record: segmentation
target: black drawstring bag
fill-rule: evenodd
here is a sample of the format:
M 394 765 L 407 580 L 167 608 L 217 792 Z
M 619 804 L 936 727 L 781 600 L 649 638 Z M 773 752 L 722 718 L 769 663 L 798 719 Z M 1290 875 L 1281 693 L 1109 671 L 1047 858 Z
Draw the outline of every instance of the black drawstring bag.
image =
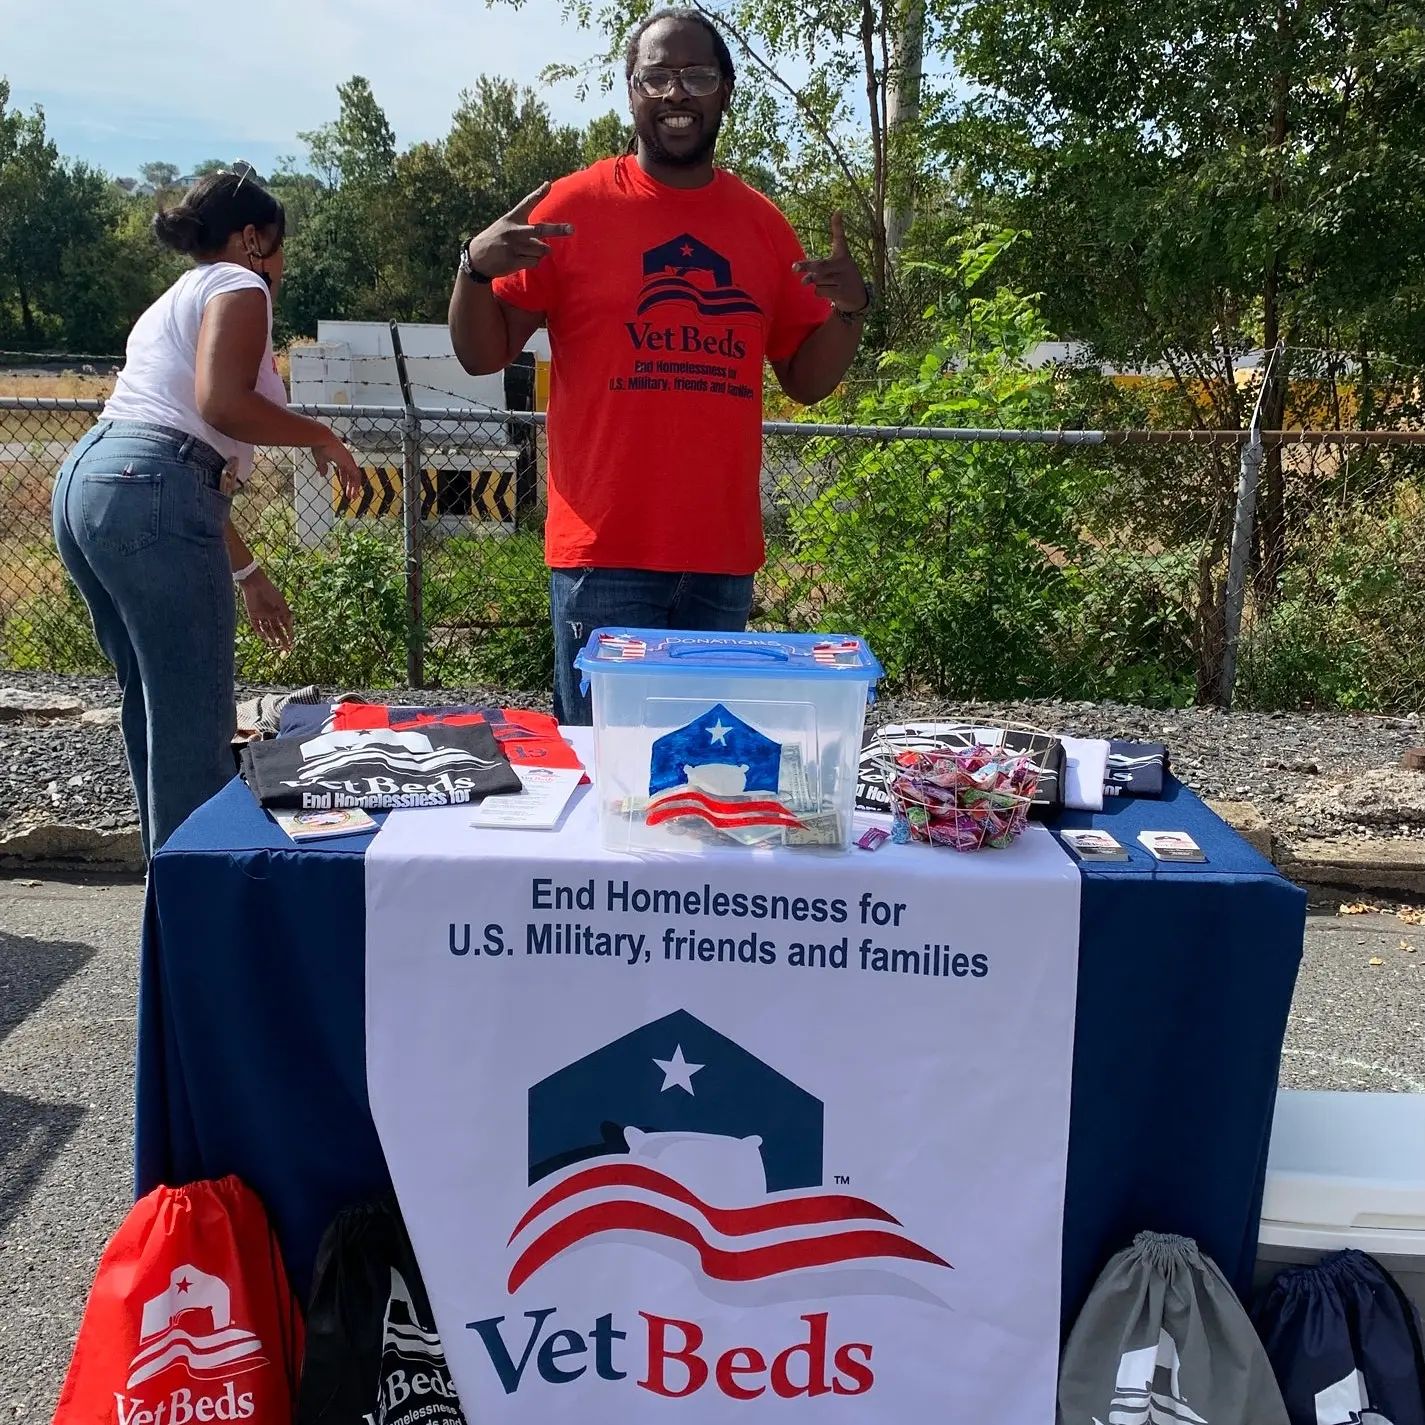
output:
M 411 1245 L 395 1202 L 390 1198 L 342 1211 L 325 1232 L 316 1259 L 308 1318 L 306 1353 L 299 1390 L 295 1425 L 400 1425 L 419 1420 L 421 1425 L 466 1425 Z
M 1282 1389 L 1291 1425 L 1425 1425 L 1425 1358 L 1418 1315 L 1392 1276 L 1372 1257 L 1355 1249 L 1332 1254 L 1317 1265 L 1289 1268 L 1279 1273 L 1264 1292 L 1253 1317 Z

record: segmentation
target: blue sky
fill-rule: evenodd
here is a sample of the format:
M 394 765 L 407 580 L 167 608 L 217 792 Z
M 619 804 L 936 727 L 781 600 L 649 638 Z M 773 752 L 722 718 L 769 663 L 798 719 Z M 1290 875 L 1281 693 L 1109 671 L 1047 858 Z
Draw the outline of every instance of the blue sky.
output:
M 530 0 L 521 10 L 470 0 L 244 0 L 232 5 L 203 4 L 200 0 L 0 0 L 0 73 L 10 80 L 13 104 L 43 104 L 49 132 L 66 155 L 88 160 L 117 175 L 133 175 L 145 160 L 167 160 L 185 169 L 207 158 L 245 158 L 267 171 L 281 154 L 300 154 L 297 134 L 335 117 L 337 84 L 356 73 L 369 78 L 401 145 L 444 134 L 459 93 L 484 71 L 535 85 L 540 71 L 550 61 L 582 61 L 597 49 L 597 37 L 561 20 L 557 0 Z M 613 97 L 595 91 L 581 106 L 571 85 L 558 85 L 543 92 L 556 117 L 573 122 L 611 108 Z

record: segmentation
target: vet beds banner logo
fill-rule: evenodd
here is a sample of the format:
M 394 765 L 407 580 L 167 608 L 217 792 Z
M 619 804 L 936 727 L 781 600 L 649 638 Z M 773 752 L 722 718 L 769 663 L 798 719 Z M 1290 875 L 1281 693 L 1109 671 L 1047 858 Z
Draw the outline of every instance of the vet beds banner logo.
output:
M 794 1419 L 841 1425 L 1052 1420 L 1057 1375 L 1064 1188 L 1077 957 L 1079 871 L 1047 834 L 1029 836 L 1003 857 L 821 856 L 621 856 L 599 850 L 592 798 L 556 842 L 500 833 L 461 849 L 457 811 L 390 818 L 366 855 L 368 1086 L 375 1120 L 460 1398 L 481 1425 L 710 1425 Z M 647 764 L 649 794 L 743 798 L 776 786 L 783 738 L 735 721 L 727 704 L 701 703 L 657 729 L 667 740 Z
M 752 1283 L 817 1267 L 862 1262 L 919 1261 L 942 1267 L 948 1264 L 905 1234 L 895 1217 L 869 1201 L 823 1190 L 822 1143 L 823 1103 L 685 1011 L 678 1011 L 617 1040 L 545 1079 L 530 1091 L 530 1182 L 540 1191 L 511 1234 L 519 1250 L 507 1284 L 513 1294 L 555 1256 L 598 1234 L 618 1233 L 663 1249 L 667 1243 L 687 1247 L 701 1276 L 723 1282 Z
M 509 1294 L 538 1281 L 547 1266 L 599 1239 L 684 1263 L 707 1299 L 724 1301 L 733 1293 L 751 1307 L 794 1296 L 814 1300 L 824 1293 L 815 1278 L 836 1268 L 839 1294 L 882 1294 L 886 1275 L 914 1268 L 947 1271 L 951 1265 L 878 1204 L 824 1187 L 822 1101 L 683 1009 L 631 1031 L 532 1085 L 529 1094 L 528 1172 L 532 1199 L 510 1234 Z M 625 1325 L 608 1312 L 584 1331 L 557 1322 L 557 1306 L 527 1313 L 518 1327 L 498 1317 L 472 1323 L 507 1394 L 520 1389 L 530 1369 L 547 1384 L 572 1383 L 590 1367 L 569 1360 L 587 1355 L 596 1374 L 676 1399 L 710 1387 L 733 1399 L 864 1394 L 875 1386 L 874 1342 L 835 1340 L 829 1310 L 795 1317 L 800 1333 L 789 1341 L 706 1354 L 698 1322 L 642 1310 Z

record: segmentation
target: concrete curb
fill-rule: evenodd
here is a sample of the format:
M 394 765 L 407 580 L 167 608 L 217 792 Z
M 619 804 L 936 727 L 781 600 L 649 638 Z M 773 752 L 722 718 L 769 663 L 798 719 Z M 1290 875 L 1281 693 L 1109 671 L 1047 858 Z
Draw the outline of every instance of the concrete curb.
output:
M 1253 802 L 1206 799 L 1206 805 L 1266 859 L 1276 864 L 1278 847 L 1273 828 Z
M 1331 887 L 1359 891 L 1387 892 L 1425 897 L 1425 839 L 1343 839 L 1308 839 L 1285 848 L 1278 864 L 1286 875 L 1305 885 Z
M 136 826 L 116 831 L 52 823 L 42 823 L 24 828 L 0 838 L 0 870 L 62 869 L 91 869 L 142 874 L 145 869 L 139 830 Z

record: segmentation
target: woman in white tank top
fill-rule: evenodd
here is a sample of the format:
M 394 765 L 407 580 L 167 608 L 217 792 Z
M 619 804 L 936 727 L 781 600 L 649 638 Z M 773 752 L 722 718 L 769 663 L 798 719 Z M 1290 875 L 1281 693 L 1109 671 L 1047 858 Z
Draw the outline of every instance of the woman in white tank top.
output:
M 249 476 L 254 445 L 312 447 L 321 468 L 333 466 L 352 499 L 360 492 L 360 474 L 350 453 L 327 426 L 289 410 L 272 351 L 272 299 L 282 279 L 285 218 L 281 204 L 256 183 L 250 169 L 207 176 L 175 207 L 159 212 L 153 223 L 158 241 L 193 258 L 195 264 L 140 317 L 129 338 L 124 368 L 96 427 L 74 448 L 55 482 L 52 510 L 57 549 L 88 606 L 100 646 L 115 666 L 122 691 L 122 726 L 147 856 L 233 775 L 235 583 L 255 631 L 275 645 L 289 644 L 293 624 L 288 607 L 229 520 L 232 498 Z

